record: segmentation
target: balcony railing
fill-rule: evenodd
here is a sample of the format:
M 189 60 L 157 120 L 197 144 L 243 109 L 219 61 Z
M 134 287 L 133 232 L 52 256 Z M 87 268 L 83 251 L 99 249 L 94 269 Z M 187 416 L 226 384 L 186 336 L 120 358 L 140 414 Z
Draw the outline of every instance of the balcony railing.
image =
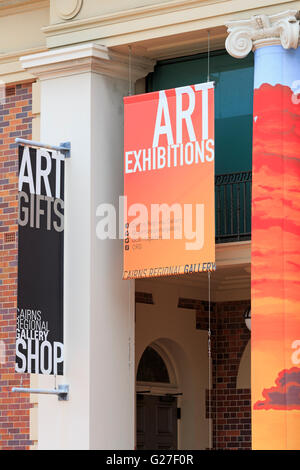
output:
M 251 240 L 251 200 L 252 178 L 252 171 L 235 173 L 219 175 L 215 176 L 215 196 L 216 218 L 216 243 L 223 243 L 237 241 Z

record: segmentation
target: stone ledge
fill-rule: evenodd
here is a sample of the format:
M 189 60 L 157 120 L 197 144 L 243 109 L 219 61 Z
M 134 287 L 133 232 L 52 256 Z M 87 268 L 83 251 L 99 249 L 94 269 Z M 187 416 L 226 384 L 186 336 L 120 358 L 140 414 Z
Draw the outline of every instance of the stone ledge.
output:
M 33 75 L 41 79 L 46 79 L 63 76 L 88 72 L 92 72 L 126 80 L 128 80 L 129 74 L 129 56 L 121 53 L 110 50 L 106 47 L 95 43 L 88 43 L 69 47 L 61 48 L 40 53 L 21 57 L 20 60 L 23 68 L 30 72 Z M 133 82 L 145 76 L 153 70 L 155 62 L 149 59 L 142 57 L 134 56 L 131 59 L 132 75 Z

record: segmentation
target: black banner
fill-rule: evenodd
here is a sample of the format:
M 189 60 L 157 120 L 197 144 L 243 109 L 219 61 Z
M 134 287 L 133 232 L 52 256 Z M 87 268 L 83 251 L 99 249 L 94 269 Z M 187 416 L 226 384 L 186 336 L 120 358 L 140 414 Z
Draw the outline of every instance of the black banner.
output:
M 61 153 L 19 146 L 19 193 L 18 236 L 18 297 L 16 351 L 16 372 L 22 373 L 51 374 L 63 375 L 63 257 L 64 235 L 64 157 Z

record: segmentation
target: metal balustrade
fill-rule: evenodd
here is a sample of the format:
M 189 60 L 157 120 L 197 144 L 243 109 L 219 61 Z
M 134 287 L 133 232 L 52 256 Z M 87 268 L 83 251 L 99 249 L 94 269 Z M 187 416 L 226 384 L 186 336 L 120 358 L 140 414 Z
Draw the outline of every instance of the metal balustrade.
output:
M 229 242 L 251 240 L 251 202 L 252 180 L 252 171 L 244 172 L 218 175 L 215 178 L 215 198 L 216 220 L 216 243 L 224 243 Z

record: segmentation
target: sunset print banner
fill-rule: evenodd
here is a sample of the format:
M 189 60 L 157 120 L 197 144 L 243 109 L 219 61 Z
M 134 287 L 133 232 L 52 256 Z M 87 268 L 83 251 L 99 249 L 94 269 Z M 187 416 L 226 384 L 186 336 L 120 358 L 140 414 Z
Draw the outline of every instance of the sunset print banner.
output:
M 252 435 L 253 449 L 300 449 L 300 100 L 294 92 L 295 81 L 300 78 L 300 56 L 299 49 L 286 51 L 280 46 L 269 46 L 256 51 L 255 66 L 253 166 L 252 233 L 252 300 Z
M 123 279 L 162 276 L 215 270 L 215 222 L 214 199 L 214 83 L 204 83 L 124 98 L 125 115 L 124 132 L 124 268 Z

